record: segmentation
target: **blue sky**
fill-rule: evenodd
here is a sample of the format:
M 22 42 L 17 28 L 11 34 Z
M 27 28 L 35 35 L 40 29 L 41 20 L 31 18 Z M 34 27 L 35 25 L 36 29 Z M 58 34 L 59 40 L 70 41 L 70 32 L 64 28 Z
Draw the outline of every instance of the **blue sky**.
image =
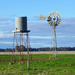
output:
M 59 47 L 63 47 L 67 46 L 68 48 L 68 46 L 73 47 L 75 44 L 75 0 L 52 0 L 54 1 L 50 0 L 0 0 L 0 48 L 10 48 L 12 47 L 13 35 L 12 30 L 16 29 L 15 28 L 15 17 L 18 17 L 27 16 L 28 20 L 28 29 L 32 31 L 29 34 L 30 40 L 32 41 L 36 41 L 36 43 L 30 43 L 31 47 L 49 47 L 46 45 L 50 45 L 51 43 L 52 29 L 51 25 L 50 27 L 46 20 L 42 20 L 42 21 L 39 20 L 40 14 L 42 14 L 46 16 L 47 17 L 51 11 L 58 11 L 62 16 L 62 21 L 60 25 L 56 28 L 57 40 L 57 46 Z

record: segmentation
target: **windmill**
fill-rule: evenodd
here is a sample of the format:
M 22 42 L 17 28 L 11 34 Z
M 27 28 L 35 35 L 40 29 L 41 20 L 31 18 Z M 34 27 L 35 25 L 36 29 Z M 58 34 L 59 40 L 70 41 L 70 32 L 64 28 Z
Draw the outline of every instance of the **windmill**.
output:
M 53 32 L 53 49 L 55 56 L 56 59 L 56 52 L 57 50 L 56 51 L 57 47 L 56 34 L 56 30 L 55 32 L 56 26 L 60 25 L 62 19 L 61 14 L 58 13 L 60 12 L 55 11 L 57 12 L 54 11 L 50 13 L 47 18 L 47 21 L 50 26 L 52 26 Z M 40 15 L 40 20 L 44 20 L 46 17 L 42 15 Z

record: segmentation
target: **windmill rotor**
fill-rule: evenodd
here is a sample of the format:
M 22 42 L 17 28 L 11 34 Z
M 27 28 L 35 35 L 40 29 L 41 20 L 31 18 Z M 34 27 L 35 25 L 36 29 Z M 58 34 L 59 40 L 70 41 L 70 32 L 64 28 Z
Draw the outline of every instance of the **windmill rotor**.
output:
M 49 14 L 47 18 L 48 24 L 53 27 L 53 23 L 55 26 L 55 27 L 59 25 L 60 24 L 62 19 L 60 18 L 62 18 L 60 13 L 59 15 L 59 11 L 58 14 L 56 10 L 56 13 L 55 11 L 50 13 Z

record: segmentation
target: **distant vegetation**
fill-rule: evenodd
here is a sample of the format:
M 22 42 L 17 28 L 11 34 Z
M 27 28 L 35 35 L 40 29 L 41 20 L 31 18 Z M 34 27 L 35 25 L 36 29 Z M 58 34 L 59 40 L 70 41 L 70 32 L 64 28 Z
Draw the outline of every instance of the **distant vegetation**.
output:
M 44 47 L 40 48 L 29 48 L 29 51 L 52 51 L 53 49 L 48 47 L 42 48 Z M 75 51 L 75 47 L 59 47 L 58 46 L 57 51 Z M 4 49 L 0 49 L 0 52 L 12 52 L 12 49 L 11 48 L 8 48 Z M 22 51 L 27 51 L 27 49 L 26 49 Z
M 75 47 L 59 47 L 58 46 L 57 51 L 75 51 Z M 48 47 L 46 48 L 38 48 L 38 51 L 52 51 L 53 49 Z

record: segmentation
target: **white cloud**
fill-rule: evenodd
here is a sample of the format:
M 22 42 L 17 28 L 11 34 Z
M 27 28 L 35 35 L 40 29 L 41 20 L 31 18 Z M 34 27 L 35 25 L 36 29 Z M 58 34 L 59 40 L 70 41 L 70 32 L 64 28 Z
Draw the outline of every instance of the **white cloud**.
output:
M 3 25 L 1 26 L 6 25 L 16 25 L 14 23 L 10 23 L 2 22 L 4 23 L 0 23 L 0 26 Z
M 10 15 L 10 17 L 15 17 L 16 15 L 17 14 L 14 14 Z
M 65 24 L 75 24 L 75 17 L 71 17 L 69 18 L 62 18 L 62 22 L 60 23 Z
M 38 39 L 51 39 L 51 36 L 30 36 L 30 38 L 32 38 L 35 39 L 33 38 Z
M 12 38 L 13 36 L 13 34 L 6 34 L 2 33 L 4 34 L 0 34 L 0 38 L 6 38 L 4 39 L 8 38 Z
M 14 21 L 14 19 L 10 18 L 0 18 L 0 21 Z
M 13 42 L 0 42 L 2 44 L 13 44 Z
M 32 21 L 33 22 L 28 22 L 28 30 L 32 31 L 29 33 L 29 35 L 30 41 L 34 41 L 33 40 L 37 42 L 38 42 L 40 43 L 32 44 L 31 42 L 32 47 L 43 47 L 49 44 L 51 40 L 52 34 L 52 27 L 48 24 L 46 20 L 44 21 L 40 21 L 36 19 L 35 18 L 36 22 Z M 60 43 L 62 47 L 62 44 L 61 43 L 63 42 L 63 46 L 65 46 L 65 43 L 64 42 L 66 42 L 67 46 L 72 46 L 68 43 L 71 43 L 75 41 L 74 37 L 75 38 L 74 34 L 75 36 L 75 18 L 62 18 L 62 20 L 61 24 L 57 27 L 56 28 L 56 37 L 58 42 L 57 43 L 59 42 L 58 46 L 60 46 Z M 0 31 L 1 29 L 0 34 L 1 32 L 0 36 L 1 40 L 3 38 L 4 41 L 3 42 L 6 40 L 9 40 L 9 44 L 10 42 L 13 37 L 12 29 L 13 30 L 16 28 L 14 27 L 15 23 L 14 25 L 11 21 L 11 23 L 5 23 L 7 22 L 3 23 L 3 25 L 2 27 L 0 22 L 0 29 L 1 27 Z M 8 26 L 6 26 L 8 28 L 5 28 L 5 24 L 6 25 L 10 25 Z M 2 33 L 5 32 L 8 31 L 7 34 Z M 68 41 L 67 39 L 68 37 Z M 9 34 L 10 33 L 12 34 Z

